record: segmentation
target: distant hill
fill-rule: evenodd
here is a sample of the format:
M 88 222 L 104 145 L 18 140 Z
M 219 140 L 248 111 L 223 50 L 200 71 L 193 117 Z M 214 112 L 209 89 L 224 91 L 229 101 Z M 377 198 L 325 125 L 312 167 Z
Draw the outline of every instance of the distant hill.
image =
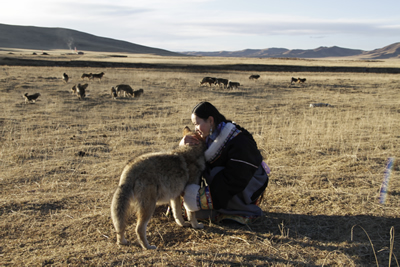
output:
M 339 57 L 356 56 L 361 54 L 365 51 L 362 50 L 350 49 L 335 46 L 331 47 L 321 47 L 311 50 L 291 50 L 283 54 L 284 57 L 288 57 L 309 58 L 314 58 L 335 57 Z
M 348 49 L 335 46 L 331 47 L 321 47 L 314 49 L 305 50 L 297 49 L 291 50 L 283 48 L 252 49 L 248 49 L 239 51 L 229 51 L 207 52 L 182 52 L 183 54 L 195 56 L 204 56 L 227 57 L 246 57 L 269 58 L 310 58 L 343 57 L 355 56 L 359 58 L 368 59 L 379 59 L 400 58 L 400 43 L 394 43 L 394 44 L 370 51 L 366 51 L 355 49 Z
M 196 56 L 227 57 L 243 57 L 266 58 L 310 58 L 343 57 L 355 57 L 365 59 L 379 59 L 400 58 L 400 43 L 396 43 L 377 49 L 371 51 L 343 48 L 335 46 L 304 50 L 298 49 L 291 50 L 284 48 L 248 49 L 236 51 L 197 52 L 197 51 L 177 53 L 157 48 L 149 47 L 128 42 L 98 36 L 74 30 L 62 28 L 52 28 L 29 26 L 21 26 L 0 24 L 0 48 L 14 48 L 40 50 L 72 49 L 76 48 L 80 51 L 111 52 L 127 53 L 150 54 L 165 56 L 181 56 L 185 55 Z
M 320 47 L 315 49 L 309 50 L 299 50 L 301 49 L 291 50 L 282 48 L 254 49 L 250 49 L 238 51 L 234 51 L 230 52 L 229 51 L 211 52 L 183 52 L 184 54 L 196 56 L 210 56 L 233 57 L 247 57 L 270 58 L 272 57 L 277 58 L 281 57 L 284 58 L 313 58 L 336 57 L 340 57 L 355 56 L 363 54 L 366 51 L 360 50 L 350 49 L 335 46 L 331 47 Z
M 363 56 L 368 57 L 374 59 L 381 59 L 396 58 L 400 58 L 400 41 L 399 43 L 395 43 L 384 47 L 379 49 L 377 49 L 367 52 L 363 53 Z
M 229 57 L 280 57 L 281 55 L 290 50 L 283 48 L 269 48 L 265 49 L 249 49 L 238 51 L 227 51 L 205 52 L 181 52 L 184 54 L 195 56 L 202 56 Z
M 73 30 L 62 28 L 50 28 L 30 26 L 20 26 L 0 24 L 0 47 L 5 48 L 15 48 L 40 50 L 69 49 L 73 50 L 75 47 L 81 51 L 86 51 L 132 53 L 149 54 L 164 56 L 182 56 L 182 54 L 161 49 L 148 47 L 124 41 L 101 37 Z

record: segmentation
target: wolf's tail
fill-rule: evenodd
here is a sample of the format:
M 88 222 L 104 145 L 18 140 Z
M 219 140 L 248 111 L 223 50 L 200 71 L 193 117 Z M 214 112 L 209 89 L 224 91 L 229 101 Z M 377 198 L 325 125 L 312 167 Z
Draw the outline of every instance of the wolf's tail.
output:
M 111 215 L 113 223 L 117 233 L 122 233 L 125 231 L 127 219 L 128 217 L 133 197 L 133 188 L 125 184 L 121 184 L 123 185 L 119 185 L 114 194 L 111 206 Z

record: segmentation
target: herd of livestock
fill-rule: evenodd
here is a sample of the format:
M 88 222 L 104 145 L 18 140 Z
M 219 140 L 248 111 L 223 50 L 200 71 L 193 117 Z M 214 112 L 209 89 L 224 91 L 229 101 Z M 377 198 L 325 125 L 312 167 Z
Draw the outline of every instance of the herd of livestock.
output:
M 111 97 L 115 99 L 120 96 L 138 98 L 144 93 L 144 89 L 134 90 L 129 85 L 125 84 L 120 84 L 116 86 L 111 88 Z M 241 84 L 224 78 L 208 77 L 204 77 L 200 82 L 200 86 L 205 84 L 211 87 L 212 85 L 228 89 L 238 89 Z M 71 89 L 71 94 L 77 95 L 79 99 L 84 99 L 86 96 L 86 89 L 89 85 L 88 83 L 82 84 L 79 83 L 74 85 Z M 91 80 L 97 79 L 100 81 L 106 73 L 102 72 L 97 74 L 89 73 L 83 73 L 81 77 L 82 80 L 86 79 Z M 26 92 L 23 96 L 25 100 L 25 103 L 31 102 L 35 102 L 41 94 L 37 93 L 30 95 Z M 303 83 L 307 80 L 304 78 L 297 78 L 291 77 L 291 84 L 296 83 Z M 257 74 L 249 75 L 249 80 L 258 80 L 261 76 Z M 65 83 L 69 83 L 70 77 L 65 73 L 63 73 L 62 78 Z
M 140 97 L 144 93 L 144 89 L 134 90 L 128 85 L 124 84 L 120 84 L 116 86 L 111 88 L 111 96 L 114 100 L 119 96 L 130 97 Z M 87 83 L 83 84 L 79 83 L 72 86 L 71 90 L 71 94 L 75 95 L 81 100 L 86 97 L 86 88 L 90 85 Z M 105 73 L 101 72 L 102 73 L 95 74 L 91 73 L 87 74 L 88 73 L 83 73 L 81 77 L 82 80 L 86 79 L 91 80 L 98 79 L 100 82 Z M 41 94 L 37 93 L 30 95 L 26 92 L 23 96 L 25 100 L 25 103 L 34 103 Z M 67 73 L 63 73 L 62 80 L 67 84 L 70 79 Z
M 228 89 L 236 89 L 240 86 L 240 82 L 234 82 L 224 78 L 209 77 L 205 77 L 200 81 L 200 85 L 207 85 L 211 87 L 212 85 Z M 306 80 L 306 78 L 296 78 L 292 77 L 291 80 L 291 84 L 296 83 L 304 83 Z M 251 80 L 258 80 L 260 77 L 260 75 L 250 75 L 249 78 Z
M 204 77 L 200 83 L 200 85 L 208 84 L 210 87 L 213 85 L 224 88 L 229 89 L 239 89 L 237 88 L 241 85 L 240 84 L 239 82 L 234 82 L 227 79 L 222 78 L 208 77 Z M 252 75 L 248 78 L 251 80 L 256 80 L 260 78 L 260 75 Z

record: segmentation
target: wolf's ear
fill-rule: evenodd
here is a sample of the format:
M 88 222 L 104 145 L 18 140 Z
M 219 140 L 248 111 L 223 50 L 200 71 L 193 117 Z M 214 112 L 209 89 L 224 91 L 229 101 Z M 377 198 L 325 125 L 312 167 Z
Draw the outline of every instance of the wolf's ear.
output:
M 183 128 L 183 136 L 185 136 L 191 133 L 192 133 L 192 132 L 188 126 L 185 126 L 184 130 Z

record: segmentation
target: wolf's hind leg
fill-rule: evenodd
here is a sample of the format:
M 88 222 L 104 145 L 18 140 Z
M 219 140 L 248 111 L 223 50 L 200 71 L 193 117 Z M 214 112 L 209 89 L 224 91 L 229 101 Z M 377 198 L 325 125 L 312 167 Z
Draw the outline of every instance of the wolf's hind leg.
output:
M 189 223 L 184 221 L 182 214 L 182 209 L 181 205 L 180 196 L 176 197 L 178 198 L 172 199 L 171 198 L 170 202 L 174 218 L 176 222 L 179 226 L 183 226 L 186 227 L 191 225 Z
M 157 247 L 155 246 L 150 246 L 147 239 L 146 234 L 147 225 L 153 214 L 156 206 L 156 202 L 155 201 L 151 203 L 146 203 L 145 207 L 143 204 L 140 206 L 136 215 L 137 217 L 137 222 L 136 231 L 137 237 L 141 246 L 145 249 L 157 249 Z
M 130 204 L 130 198 L 132 197 L 132 193 L 130 190 L 128 193 L 125 187 L 119 186 L 114 194 L 111 206 L 111 216 L 117 235 L 117 244 L 125 245 L 128 243 L 124 235 L 126 227 L 127 217 L 129 212 Z

